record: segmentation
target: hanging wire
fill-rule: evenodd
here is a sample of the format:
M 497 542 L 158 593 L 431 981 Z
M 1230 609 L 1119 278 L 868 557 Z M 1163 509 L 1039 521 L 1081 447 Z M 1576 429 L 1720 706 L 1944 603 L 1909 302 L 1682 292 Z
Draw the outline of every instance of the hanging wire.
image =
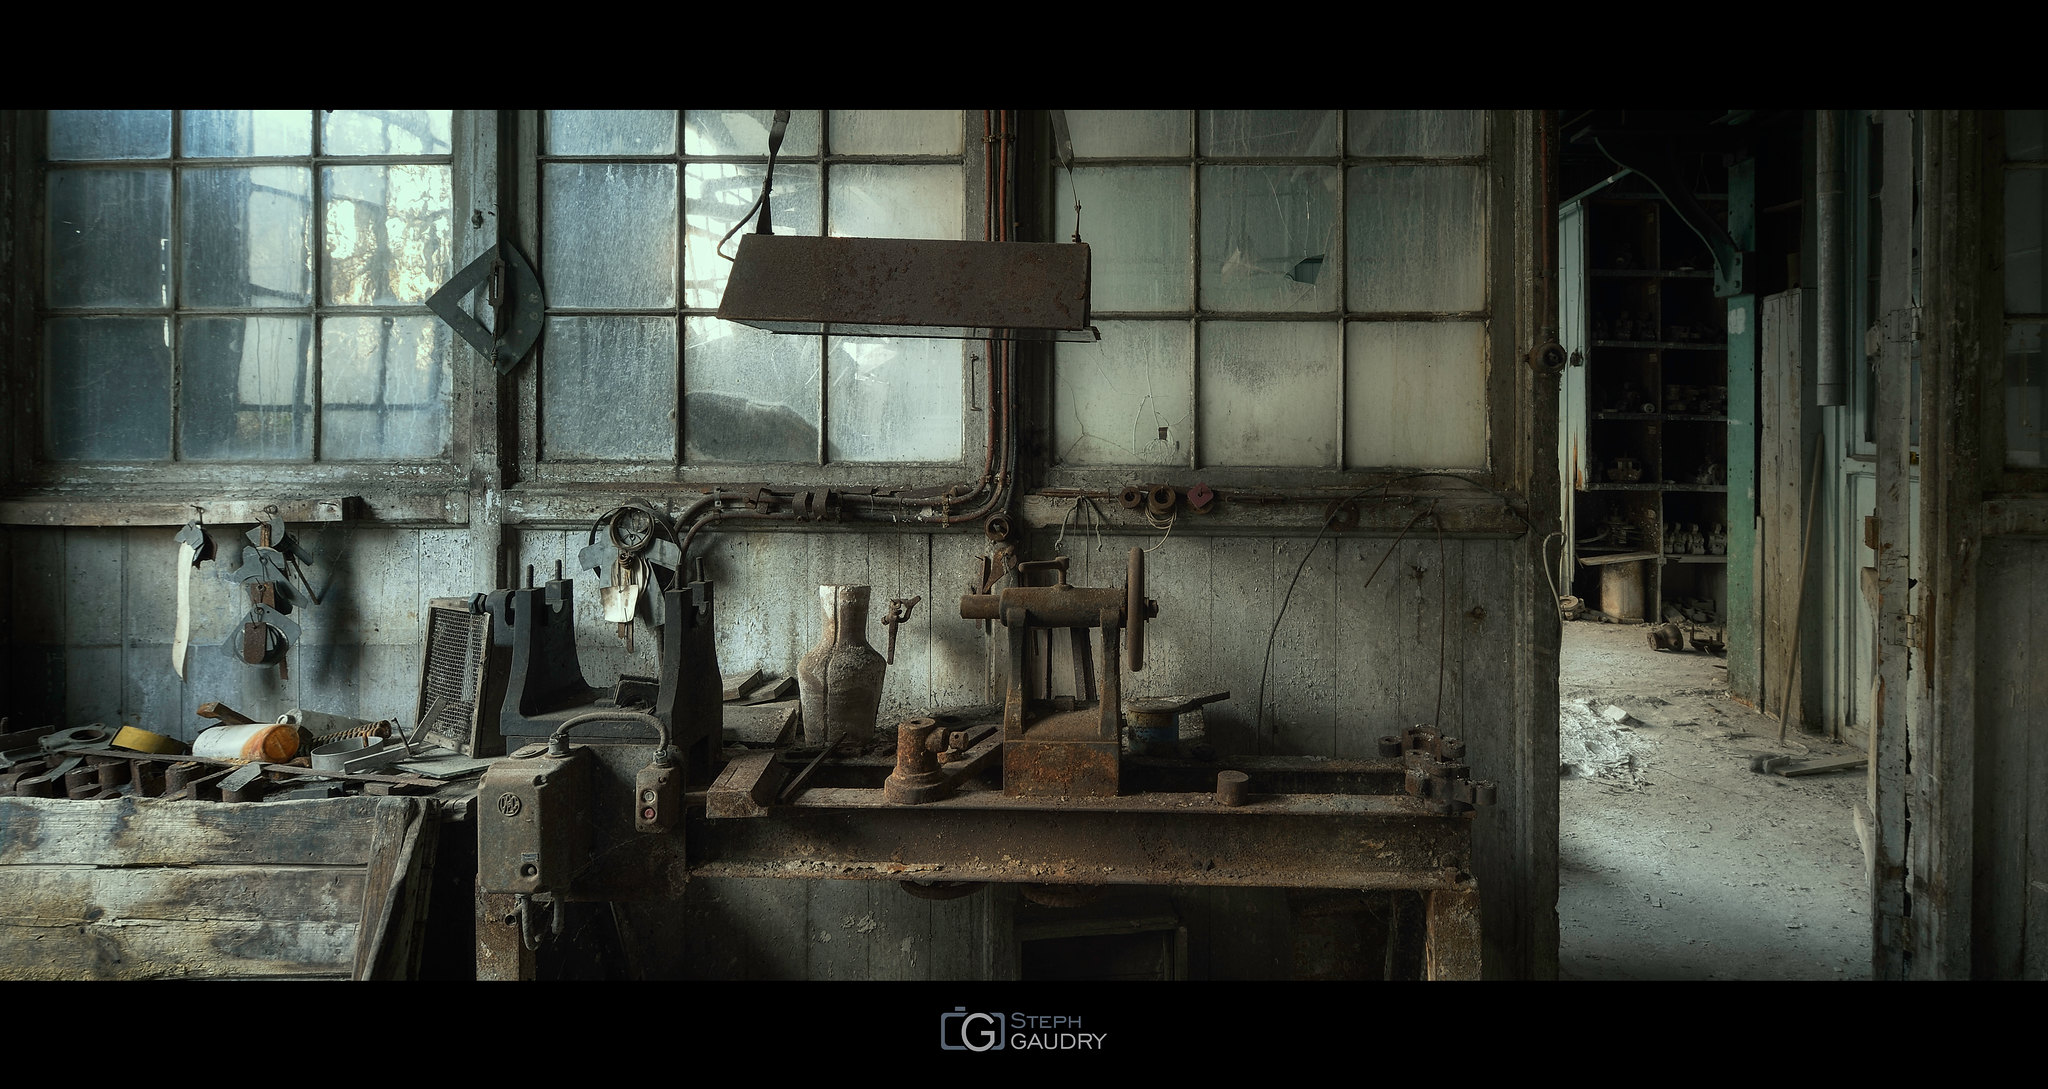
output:
M 736 259 L 725 253 L 722 247 L 759 212 L 758 234 L 773 234 L 769 200 L 776 157 L 782 144 L 790 117 L 790 110 L 777 110 L 774 114 L 769 134 L 769 146 L 767 167 L 761 191 L 753 204 L 721 239 L 715 249 L 718 255 L 730 262 Z

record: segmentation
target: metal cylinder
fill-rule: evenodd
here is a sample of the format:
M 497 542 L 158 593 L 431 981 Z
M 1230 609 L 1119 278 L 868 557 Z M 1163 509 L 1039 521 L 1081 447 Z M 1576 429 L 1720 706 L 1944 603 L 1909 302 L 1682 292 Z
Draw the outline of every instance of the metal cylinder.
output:
M 1136 756 L 1172 757 L 1178 754 L 1178 713 L 1163 713 L 1128 711 L 1125 717 L 1129 730 L 1129 751 Z
M 898 724 L 896 767 L 884 782 L 884 799 L 894 804 L 919 804 L 937 797 L 936 791 L 944 786 L 945 778 L 929 745 L 929 740 L 938 723 L 933 718 L 918 718 Z
M 297 754 L 302 740 L 302 727 L 290 724 L 255 724 L 249 725 L 213 727 L 201 733 L 192 744 L 193 755 L 213 759 L 242 759 L 278 762 L 288 760 Z
M 174 793 L 184 788 L 193 780 L 205 773 L 205 766 L 195 761 L 180 761 L 165 767 L 163 775 L 165 793 Z
M 1244 806 L 1248 799 L 1248 774 L 1236 771 L 1224 771 L 1218 773 L 1217 779 L 1216 796 L 1219 804 L 1230 807 Z
M 129 760 L 119 758 L 101 757 L 88 760 L 96 772 L 98 785 L 106 789 L 115 789 L 130 782 Z
M 99 778 L 97 769 L 87 766 L 83 766 L 72 769 L 64 775 L 64 787 L 68 796 L 74 799 L 82 799 L 91 797 L 100 791 Z
M 163 765 L 150 761 L 135 761 L 131 769 L 131 775 L 135 795 L 141 797 L 158 797 L 164 792 L 165 781 Z

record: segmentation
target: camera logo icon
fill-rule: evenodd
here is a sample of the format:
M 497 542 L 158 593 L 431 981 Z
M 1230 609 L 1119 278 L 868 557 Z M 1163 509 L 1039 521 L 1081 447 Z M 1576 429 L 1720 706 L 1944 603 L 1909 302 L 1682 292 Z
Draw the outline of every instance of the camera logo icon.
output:
M 946 1050 L 962 1050 L 981 1052 L 1004 1049 L 1007 1025 L 1006 1015 L 1001 1013 L 971 1012 L 962 1006 L 941 1015 L 941 1049 Z

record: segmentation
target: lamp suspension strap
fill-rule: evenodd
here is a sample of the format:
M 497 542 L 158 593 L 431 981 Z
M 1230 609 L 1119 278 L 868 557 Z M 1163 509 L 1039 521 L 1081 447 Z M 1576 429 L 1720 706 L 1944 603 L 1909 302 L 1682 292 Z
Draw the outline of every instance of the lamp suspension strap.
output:
M 776 110 L 770 127 L 768 164 L 761 193 L 754 203 L 720 239 L 716 252 L 726 260 L 733 262 L 734 258 L 723 251 L 724 244 L 737 234 L 758 211 L 759 219 L 756 234 L 772 234 L 772 219 L 769 204 L 775 160 L 785 135 L 790 115 L 789 110 Z

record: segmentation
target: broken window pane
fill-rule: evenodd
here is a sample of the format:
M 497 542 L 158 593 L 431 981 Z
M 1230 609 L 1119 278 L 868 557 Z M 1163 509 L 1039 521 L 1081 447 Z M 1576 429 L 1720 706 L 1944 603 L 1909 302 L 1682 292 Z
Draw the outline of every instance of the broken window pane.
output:
M 672 164 L 572 164 L 546 164 L 542 171 L 542 277 L 550 307 L 673 308 L 677 305 L 677 167 Z
M 1347 467 L 1484 468 L 1486 453 L 1487 325 L 1483 322 L 1353 322 L 1346 327 L 1345 447 Z
M 962 376 L 966 342 L 954 340 L 828 337 L 827 456 L 830 461 L 873 462 L 938 462 L 958 460 L 962 451 Z
M 1090 307 L 1093 312 L 1184 311 L 1192 307 L 1191 249 L 1188 223 L 1191 175 L 1186 166 L 1081 168 L 1056 173 L 1054 241 L 1069 241 L 1074 233 L 1074 190 L 1080 189 L 1082 238 L 1090 247 Z
M 164 158 L 170 154 L 170 110 L 53 110 L 48 113 L 48 155 L 51 160 L 99 160 Z
M 1069 110 L 1065 114 L 1076 158 L 1169 157 L 1187 157 L 1191 149 L 1192 117 L 1187 110 Z
M 1478 156 L 1485 154 L 1485 110 L 1371 110 L 1348 112 L 1347 153 L 1355 156 L 1432 157 Z
M 676 149 L 676 116 L 674 110 L 545 110 L 544 134 L 546 153 L 552 155 L 671 155 Z
M 327 318 L 321 326 L 321 457 L 332 460 L 415 459 L 445 456 L 450 442 L 450 358 L 453 334 L 438 318 L 426 314 Z
M 311 302 L 312 270 L 311 239 L 311 170 L 296 166 L 188 169 L 181 172 L 181 303 L 197 307 L 304 307 Z
M 733 263 L 719 254 L 719 245 L 737 221 L 753 207 L 766 172 L 766 164 L 689 163 L 683 171 L 686 224 L 684 306 L 714 308 L 719 305 Z M 778 164 L 769 203 L 775 234 L 821 235 L 822 231 L 817 166 Z M 723 254 L 736 255 L 741 233 L 724 242 Z M 742 234 L 756 230 L 758 222 L 749 222 Z
M 830 235 L 838 237 L 863 237 L 961 239 L 963 230 L 962 171 L 959 165 L 921 165 L 909 166 L 846 164 L 833 167 L 829 177 Z
M 1338 370 L 1340 327 L 1336 322 L 1213 322 L 1202 325 L 1199 376 L 1200 461 L 1205 465 L 1335 467 L 1340 404 Z
M 303 316 L 278 317 L 197 317 L 180 321 L 179 443 L 182 456 L 193 458 L 295 460 L 312 457 L 312 393 L 309 382 L 313 323 Z
M 1201 151 L 1204 155 L 1227 158 L 1264 158 L 1310 156 L 1332 156 L 1337 154 L 1338 111 L 1325 110 L 1201 110 Z
M 1211 166 L 1202 168 L 1202 254 L 1201 305 L 1206 310 L 1239 311 L 1329 311 L 1337 308 L 1342 269 L 1336 235 L 1339 176 L 1334 167 L 1250 166 Z
M 686 464 L 745 462 L 817 464 L 819 456 L 819 350 L 816 338 L 778 335 L 711 317 L 686 318 L 684 358 L 685 416 L 682 430 Z
M 691 156 L 767 156 L 774 110 L 689 110 L 684 113 L 684 154 Z M 819 153 L 822 115 L 818 110 L 792 110 L 778 156 L 815 156 Z
M 421 304 L 453 275 L 451 177 L 448 165 L 417 165 L 331 167 L 323 172 L 327 255 L 323 290 L 328 303 L 351 305 Z
M 114 169 L 110 170 L 55 170 L 48 175 L 48 304 L 54 307 L 114 306 L 129 307 L 167 307 L 171 282 L 169 245 L 171 176 L 167 169 Z
M 51 458 L 73 460 L 163 459 L 170 456 L 170 416 L 171 362 L 169 322 L 161 318 L 98 317 L 52 319 L 45 325 L 46 451 Z
M 1486 308 L 1487 249 L 1485 168 L 1473 166 L 1389 166 L 1352 167 L 1349 177 L 1347 258 L 1349 310 L 1365 312 L 1474 312 Z
M 849 111 L 835 110 L 830 112 L 831 152 L 837 155 L 921 155 L 954 156 L 962 153 L 962 114 L 958 111 Z M 757 150 L 745 149 L 740 153 L 765 154 L 765 138 Z
M 1100 322 L 1101 342 L 1055 344 L 1054 377 L 1053 459 L 1056 465 L 1189 465 L 1192 451 L 1194 412 L 1189 360 L 1192 354 L 1192 333 L 1188 322 Z
M 181 112 L 182 152 L 187 157 L 244 157 L 305 156 L 311 152 L 311 112 L 303 110 L 187 110 Z
M 552 461 L 591 460 L 674 461 L 677 429 L 676 397 L 677 349 L 675 322 L 670 317 L 559 317 L 548 320 L 546 334 L 547 353 L 540 370 L 542 458 Z
M 323 112 L 321 151 L 329 155 L 447 155 L 451 149 L 452 110 L 330 110 Z

